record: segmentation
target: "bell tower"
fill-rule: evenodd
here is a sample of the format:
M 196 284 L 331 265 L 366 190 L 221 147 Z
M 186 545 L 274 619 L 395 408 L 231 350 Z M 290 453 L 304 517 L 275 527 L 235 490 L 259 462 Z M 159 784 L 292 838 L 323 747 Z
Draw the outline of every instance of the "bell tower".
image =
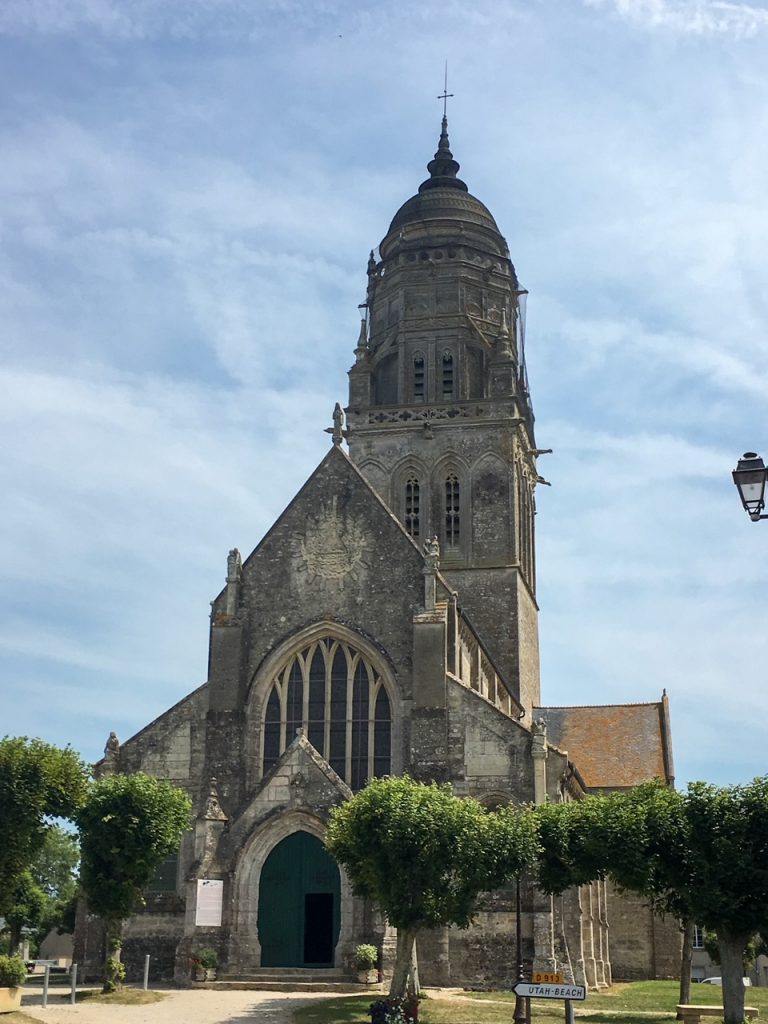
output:
M 396 213 L 376 254 L 370 253 L 365 311 L 350 378 L 347 418 L 350 456 L 419 545 L 435 535 L 439 539 L 441 571 L 458 591 L 460 601 L 526 711 L 539 702 L 538 612 L 535 596 L 534 491 L 537 480 L 534 422 L 524 362 L 524 297 L 505 241 L 487 207 L 468 192 L 450 148 L 445 115 L 436 154 L 428 165 L 429 176 Z

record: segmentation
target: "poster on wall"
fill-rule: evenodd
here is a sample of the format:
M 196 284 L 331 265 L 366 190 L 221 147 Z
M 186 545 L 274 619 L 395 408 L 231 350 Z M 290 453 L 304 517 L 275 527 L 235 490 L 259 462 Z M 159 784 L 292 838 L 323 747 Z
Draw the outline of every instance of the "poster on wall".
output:
M 218 927 L 222 925 L 223 891 L 223 880 L 211 879 L 198 879 L 197 884 L 197 892 L 195 922 L 195 926 Z

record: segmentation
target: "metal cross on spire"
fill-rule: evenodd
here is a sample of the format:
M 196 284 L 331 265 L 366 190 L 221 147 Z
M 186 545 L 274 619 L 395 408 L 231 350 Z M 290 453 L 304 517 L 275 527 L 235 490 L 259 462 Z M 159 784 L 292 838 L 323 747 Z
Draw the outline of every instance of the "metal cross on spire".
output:
M 443 117 L 446 118 L 447 116 L 447 98 L 451 98 L 455 95 L 447 93 L 447 59 L 445 63 L 444 92 L 436 98 L 443 100 L 444 106 Z

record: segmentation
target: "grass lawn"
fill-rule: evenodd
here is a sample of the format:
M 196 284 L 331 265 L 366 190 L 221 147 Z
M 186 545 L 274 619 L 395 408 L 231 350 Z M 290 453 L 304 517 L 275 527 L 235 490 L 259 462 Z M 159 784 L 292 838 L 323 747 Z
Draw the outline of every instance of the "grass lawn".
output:
M 674 1021 L 679 989 L 678 982 L 638 982 L 614 985 L 610 990 L 588 994 L 586 1001 L 574 1003 L 575 1015 L 586 1024 L 590 1022 L 610 1024 L 669 1024 Z M 420 1024 L 511 1024 L 513 992 L 467 993 L 461 998 L 441 998 L 436 994 L 420 1003 Z M 373 1000 L 372 996 L 356 996 L 329 1000 L 299 1009 L 294 1014 L 294 1024 L 369 1024 L 368 1007 Z M 555 1024 L 564 1021 L 564 1004 L 554 1000 L 533 1000 L 532 1015 L 533 1024 Z M 711 1005 L 720 1005 L 723 992 L 718 987 L 693 984 L 690 1002 Z M 768 989 L 752 988 L 745 992 L 747 1005 L 756 1006 L 762 1018 L 768 1017 Z M 709 1018 L 714 1023 L 718 1018 Z
M 642 982 L 614 984 L 610 989 L 596 993 L 589 992 L 585 1003 L 576 1004 L 577 1012 L 588 1013 L 592 1012 L 611 1013 L 617 1011 L 633 1011 L 673 1013 L 678 1002 L 679 986 L 678 981 L 647 981 Z M 718 1005 L 722 1004 L 722 989 L 716 986 L 695 984 L 691 985 L 691 1004 Z M 768 1016 L 768 988 L 748 987 L 745 991 L 745 1004 L 757 1007 L 762 1017 Z M 472 999 L 514 1001 L 514 994 L 510 992 L 467 993 Z

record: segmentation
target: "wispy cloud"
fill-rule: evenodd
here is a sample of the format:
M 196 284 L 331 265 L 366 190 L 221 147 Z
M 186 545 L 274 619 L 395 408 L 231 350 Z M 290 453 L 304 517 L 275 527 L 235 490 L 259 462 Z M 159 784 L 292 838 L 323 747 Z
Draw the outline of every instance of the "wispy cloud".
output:
M 618 15 L 639 26 L 654 29 L 663 29 L 691 35 L 725 34 L 741 37 L 753 36 L 768 29 L 768 13 L 764 8 L 749 4 L 724 2 L 720 0 L 584 0 L 588 6 L 596 8 L 612 7 Z

